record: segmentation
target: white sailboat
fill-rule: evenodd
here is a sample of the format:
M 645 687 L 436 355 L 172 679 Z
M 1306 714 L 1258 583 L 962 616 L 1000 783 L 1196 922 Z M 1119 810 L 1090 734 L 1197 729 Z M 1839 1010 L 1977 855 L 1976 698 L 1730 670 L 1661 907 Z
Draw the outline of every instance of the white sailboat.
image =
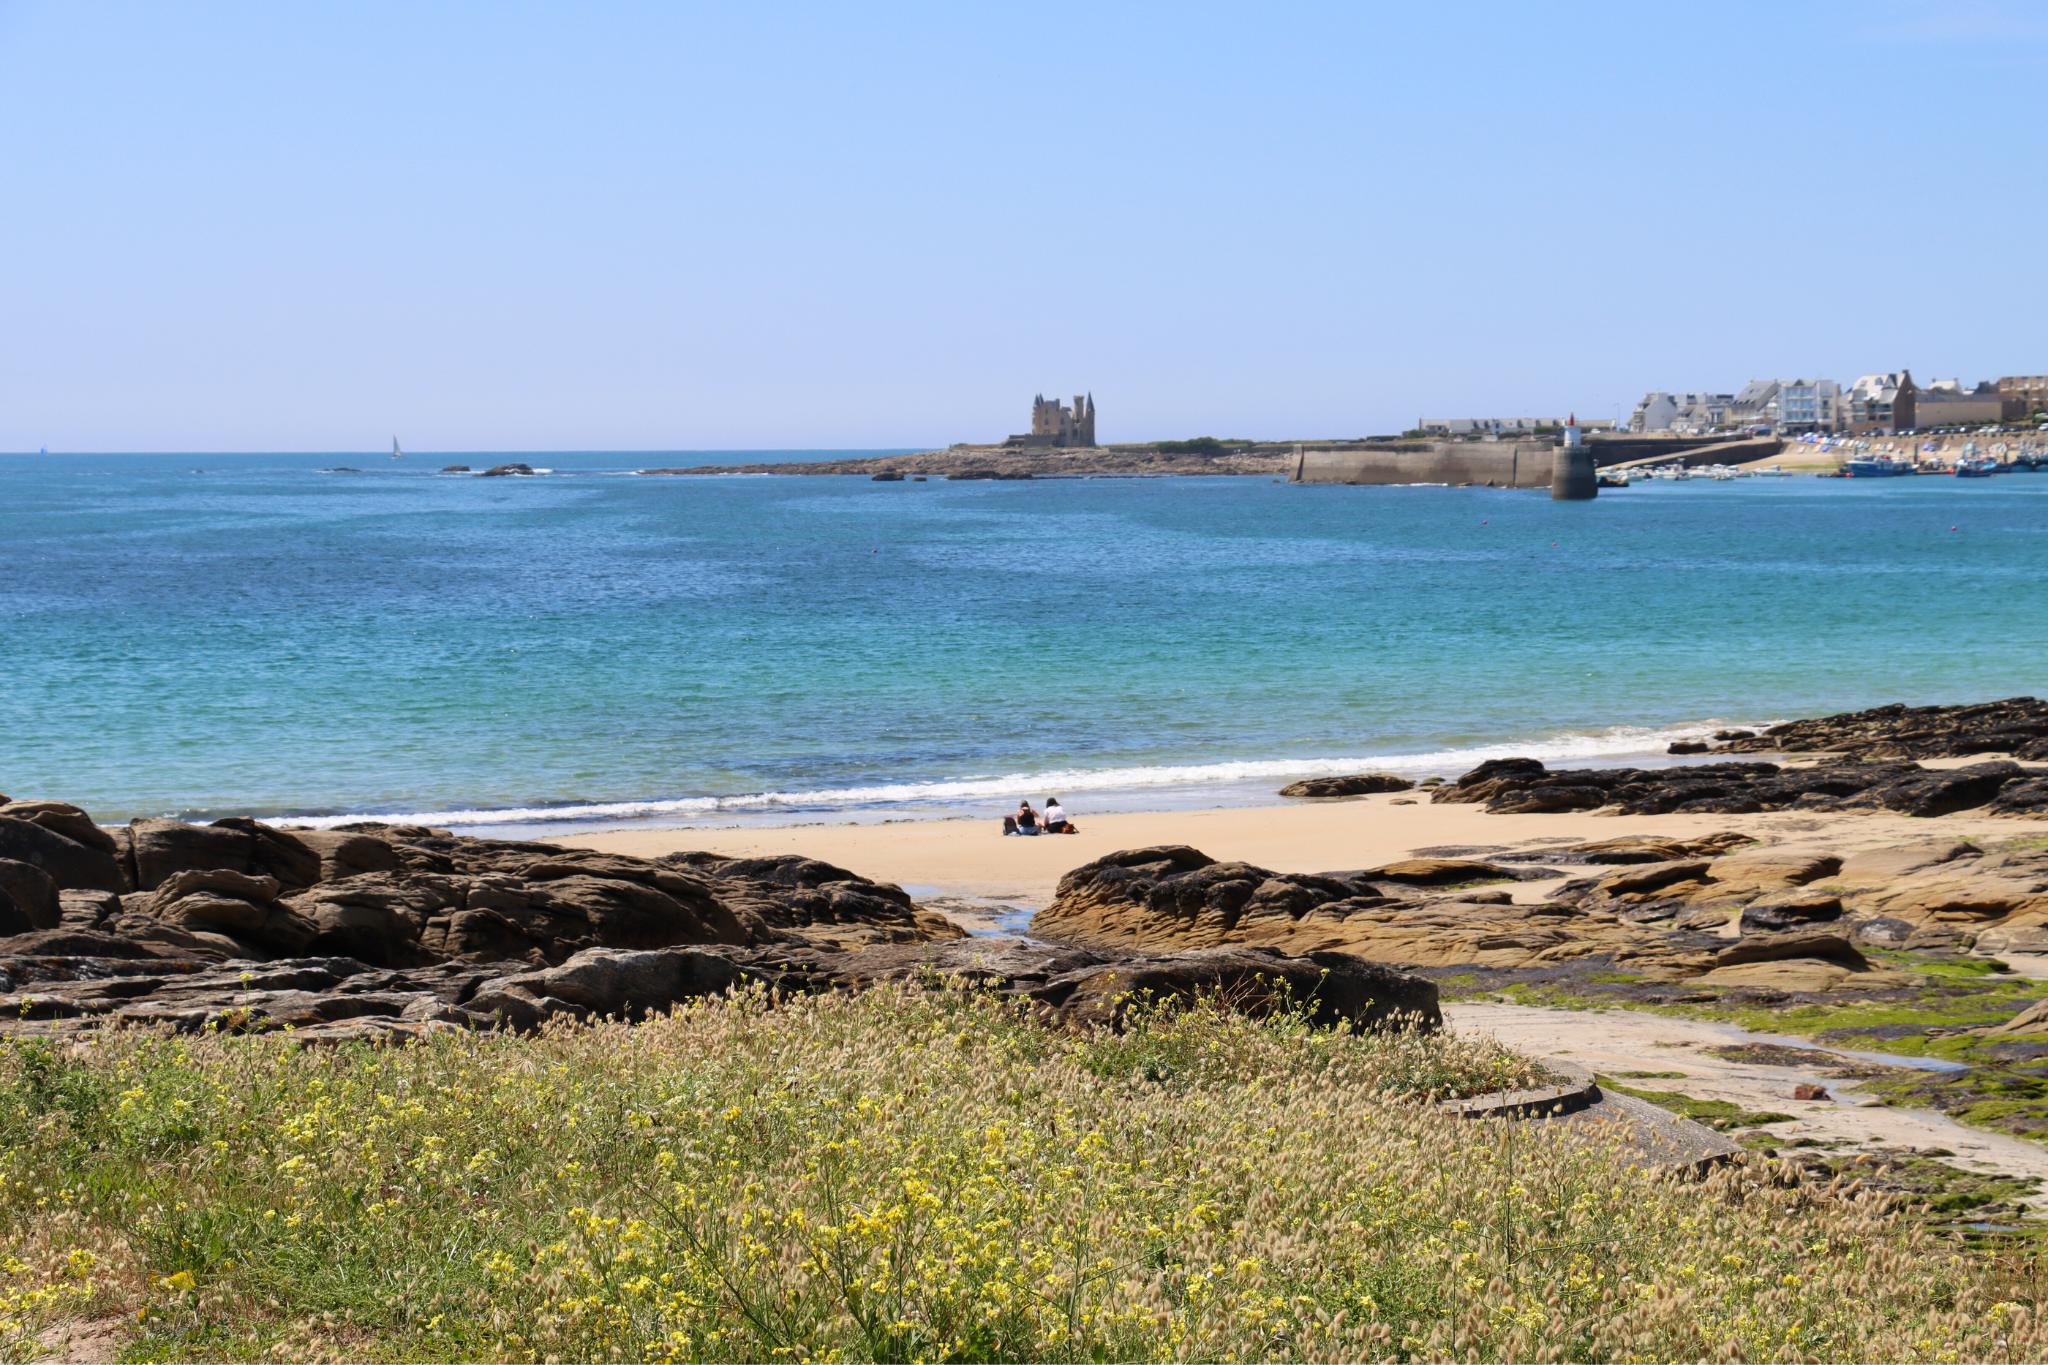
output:
M 402 460 L 406 457 L 400 446 L 398 439 L 394 435 L 392 439 L 392 448 L 391 459 L 396 460 Z

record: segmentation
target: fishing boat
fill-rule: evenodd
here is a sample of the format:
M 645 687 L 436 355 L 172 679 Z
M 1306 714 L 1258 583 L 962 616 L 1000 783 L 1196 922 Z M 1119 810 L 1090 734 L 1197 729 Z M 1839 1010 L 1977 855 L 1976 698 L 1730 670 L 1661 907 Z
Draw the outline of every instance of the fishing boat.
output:
M 1842 476 L 1850 478 L 1876 478 L 1905 476 L 1915 473 L 1915 466 L 1912 462 L 1887 456 L 1872 456 L 1845 461 L 1842 467 Z
M 392 446 L 391 459 L 396 460 L 402 460 L 406 457 L 400 446 L 398 439 L 394 435 L 392 439 Z
M 1977 459 L 1961 458 L 1956 462 L 1953 472 L 1956 478 L 1987 478 L 1999 470 L 1998 461 L 1989 458 Z

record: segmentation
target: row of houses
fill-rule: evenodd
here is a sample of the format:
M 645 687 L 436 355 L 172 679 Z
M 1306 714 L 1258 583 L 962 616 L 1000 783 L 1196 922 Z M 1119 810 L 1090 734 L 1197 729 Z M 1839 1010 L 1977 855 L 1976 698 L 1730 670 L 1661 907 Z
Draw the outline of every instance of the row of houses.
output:
M 1418 418 L 1414 432 L 1419 435 L 1482 439 L 1559 433 L 1569 420 L 1586 431 L 1611 430 L 1617 424 L 1606 420 L 1579 420 L 1574 414 L 1562 416 L 1538 417 Z
M 2048 410 L 2048 376 L 2011 376 L 1969 387 L 1954 378 L 1918 385 L 1907 370 L 1864 375 L 1846 388 L 1826 379 L 1753 380 L 1737 393 L 1648 393 L 1636 407 L 1627 424 L 1629 431 L 1696 435 L 1710 432 L 1760 430 L 1786 434 L 1823 433 L 1870 434 L 2023 421 Z

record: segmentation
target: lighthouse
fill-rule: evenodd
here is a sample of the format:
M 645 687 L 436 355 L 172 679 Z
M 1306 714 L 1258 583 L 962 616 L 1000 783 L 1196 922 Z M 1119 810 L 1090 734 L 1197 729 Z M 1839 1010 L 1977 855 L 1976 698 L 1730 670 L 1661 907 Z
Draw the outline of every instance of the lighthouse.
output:
M 1570 415 L 1564 428 L 1562 444 L 1554 454 L 1553 474 L 1551 491 L 1553 500 L 1588 500 L 1597 497 L 1597 477 L 1593 452 L 1583 444 L 1583 431 L 1576 425 L 1575 413 Z

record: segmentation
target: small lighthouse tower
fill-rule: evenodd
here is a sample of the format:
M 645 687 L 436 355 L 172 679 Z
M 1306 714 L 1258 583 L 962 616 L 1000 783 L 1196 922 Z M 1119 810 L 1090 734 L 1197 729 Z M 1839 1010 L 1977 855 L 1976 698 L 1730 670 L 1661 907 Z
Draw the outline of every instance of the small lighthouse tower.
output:
M 1593 451 L 1583 444 L 1583 431 L 1576 425 L 1575 413 L 1569 416 L 1563 432 L 1563 442 L 1554 455 L 1552 494 L 1553 500 L 1588 500 L 1597 497 L 1597 476 Z

